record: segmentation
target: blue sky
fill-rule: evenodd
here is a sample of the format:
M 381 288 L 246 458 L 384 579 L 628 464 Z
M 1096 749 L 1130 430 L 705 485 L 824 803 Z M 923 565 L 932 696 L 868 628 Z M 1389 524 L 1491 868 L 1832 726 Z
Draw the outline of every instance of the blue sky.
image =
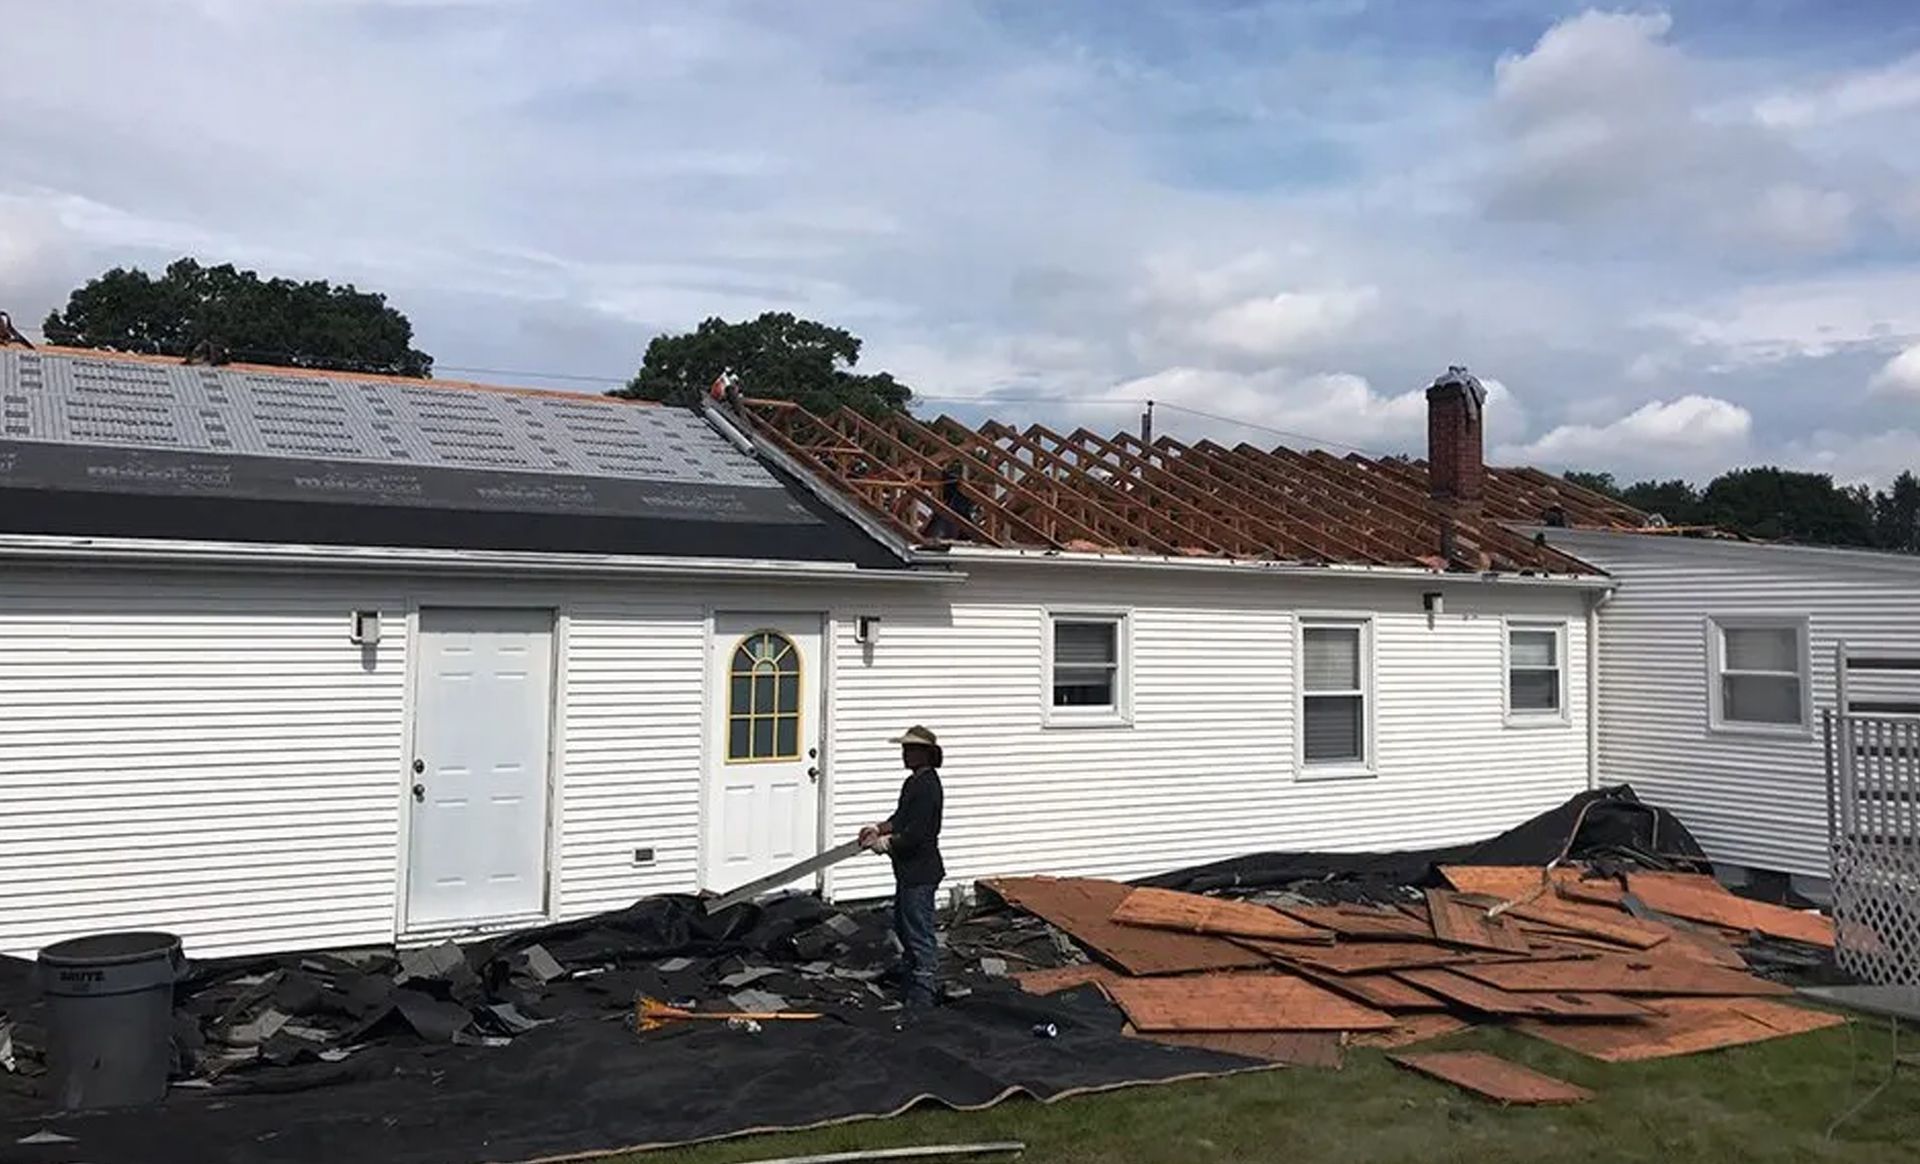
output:
M 1420 450 L 1424 382 L 1453 362 L 1497 383 L 1488 421 L 1496 459 L 1702 478 L 1735 464 L 1784 463 L 1877 482 L 1920 460 L 1920 15 L 1911 4 L 1726 0 L 1614 9 L 1521 0 L 1213 0 L 899 0 L 680 4 L 499 0 L 1 0 L 0 307 L 31 328 L 81 280 L 113 264 L 159 265 L 182 253 L 386 290 L 443 369 L 488 368 L 619 379 L 655 332 L 780 308 L 843 324 L 867 339 L 865 366 L 894 370 L 945 411 L 1111 428 L 1129 424 L 1146 397 L 1374 450 Z M 1272 435 L 1169 411 L 1162 430 L 1273 442 Z

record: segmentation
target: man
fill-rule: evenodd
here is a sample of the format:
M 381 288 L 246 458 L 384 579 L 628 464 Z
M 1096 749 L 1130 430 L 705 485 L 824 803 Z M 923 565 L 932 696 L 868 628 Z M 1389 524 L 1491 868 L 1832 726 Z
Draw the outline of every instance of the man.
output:
M 931 1007 L 936 996 L 938 961 L 936 933 L 936 891 L 946 872 L 938 844 L 942 824 L 944 795 L 938 769 L 945 759 L 934 732 L 916 725 L 891 741 L 901 746 L 903 766 L 911 772 L 902 786 L 895 812 L 887 819 L 862 829 L 858 838 L 865 847 L 890 857 L 895 874 L 894 928 L 903 950 L 901 970 L 909 1011 Z

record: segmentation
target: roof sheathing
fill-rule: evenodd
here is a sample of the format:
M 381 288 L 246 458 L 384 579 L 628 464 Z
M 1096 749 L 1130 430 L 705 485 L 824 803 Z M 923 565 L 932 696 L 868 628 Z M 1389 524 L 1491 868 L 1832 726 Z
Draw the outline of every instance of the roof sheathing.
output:
M 1429 497 L 1424 463 L 1240 445 L 1230 450 L 1208 440 L 1189 445 L 1164 436 L 1149 445 L 1128 432 L 1106 438 L 1083 428 L 1064 435 L 1037 423 L 1022 430 L 994 420 L 973 429 L 945 415 L 929 422 L 899 414 L 875 421 L 847 408 L 819 417 L 789 402 L 749 399 L 738 402 L 747 426 L 871 512 L 911 544 L 922 547 L 970 545 L 1002 549 L 1481 572 L 1590 575 L 1597 572 L 1573 556 L 1508 528 L 1508 522 L 1540 523 L 1556 508 L 1570 525 L 1617 529 L 1641 529 L 1645 517 L 1629 507 L 1532 469 L 1489 469 L 1480 511 L 1451 509 Z

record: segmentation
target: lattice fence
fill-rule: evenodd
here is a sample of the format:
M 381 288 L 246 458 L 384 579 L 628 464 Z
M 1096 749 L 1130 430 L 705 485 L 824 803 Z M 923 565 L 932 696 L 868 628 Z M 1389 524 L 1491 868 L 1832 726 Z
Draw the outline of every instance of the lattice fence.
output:
M 1869 702 L 1848 699 L 1850 671 L 1920 671 L 1920 657 L 1850 655 L 1843 644 L 1837 657 L 1839 710 L 1825 713 L 1831 879 L 1839 965 L 1865 982 L 1882 985 L 1920 985 L 1920 714 L 1883 710 Z

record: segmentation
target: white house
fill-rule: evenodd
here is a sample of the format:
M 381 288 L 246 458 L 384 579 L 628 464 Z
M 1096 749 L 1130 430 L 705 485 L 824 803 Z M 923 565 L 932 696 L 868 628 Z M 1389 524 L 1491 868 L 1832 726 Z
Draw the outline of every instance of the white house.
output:
M 196 954 L 414 941 L 584 915 L 651 893 L 729 888 L 844 837 L 889 809 L 900 775 L 888 737 L 910 722 L 934 726 L 947 746 L 947 859 L 955 881 L 1010 871 L 1132 876 L 1269 847 L 1384 848 L 1469 840 L 1559 802 L 1591 781 L 1594 606 L 1611 582 L 1576 558 L 1505 528 L 1562 495 L 1544 474 L 1481 468 L 1477 393 L 1458 376 L 1431 391 L 1433 465 L 931 423 L 807 418 L 753 402 L 697 413 L 589 397 L 44 349 L 0 353 L 0 947 L 17 955 L 77 933 L 131 927 L 174 929 Z M 822 888 L 848 898 L 884 891 L 885 863 L 868 858 L 832 869 Z
M 1835 651 L 1844 640 L 1857 652 L 1920 655 L 1920 558 L 1896 554 L 1683 536 L 1676 533 L 1549 529 L 1551 543 L 1608 571 L 1618 584 L 1599 616 L 1598 764 L 1603 780 L 1627 783 L 1683 819 L 1716 864 L 1734 873 L 1757 870 L 1793 875 L 1802 888 L 1817 893 L 1828 874 L 1828 820 L 1822 711 L 1836 707 Z M 1866 672 L 1852 678 L 1849 695 L 1854 710 L 1920 707 L 1911 674 Z

